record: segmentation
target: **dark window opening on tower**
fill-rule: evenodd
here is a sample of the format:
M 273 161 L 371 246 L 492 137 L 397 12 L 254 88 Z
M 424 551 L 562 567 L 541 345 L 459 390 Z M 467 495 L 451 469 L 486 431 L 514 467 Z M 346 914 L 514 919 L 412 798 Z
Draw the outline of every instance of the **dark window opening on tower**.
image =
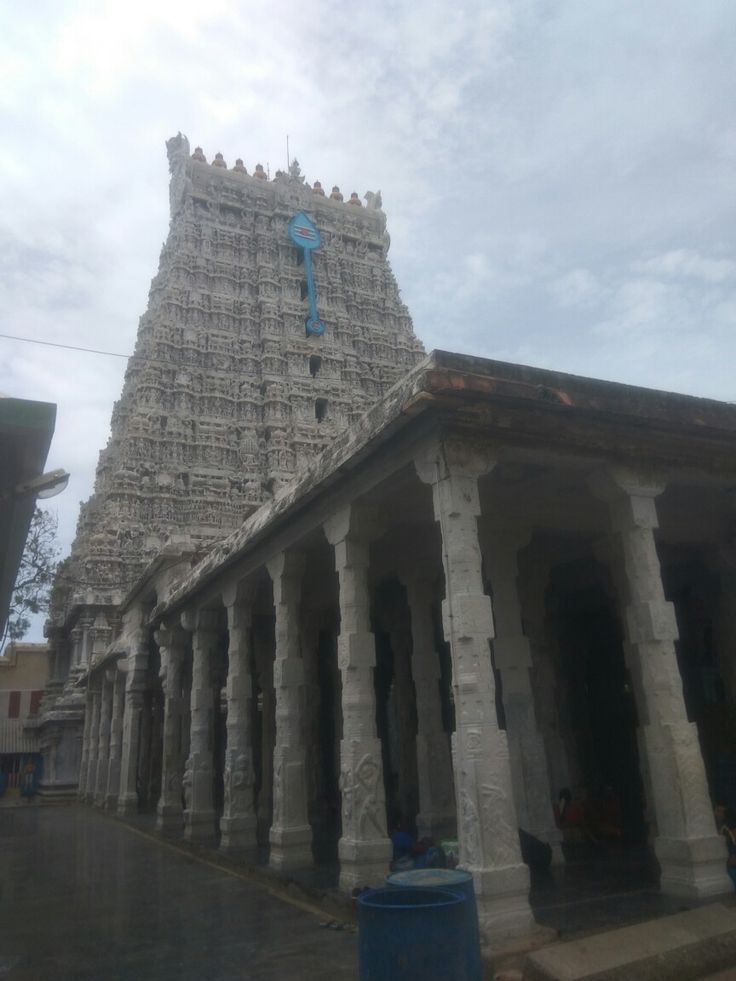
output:
M 309 372 L 312 377 L 316 377 L 321 368 L 322 362 L 322 358 L 317 355 L 312 355 L 309 359 Z
M 300 289 L 301 299 L 304 300 L 308 295 L 308 285 L 306 280 L 302 280 L 300 285 Z
M 322 422 L 327 418 L 328 404 L 328 400 L 324 399 L 317 399 L 315 402 L 315 417 L 318 423 Z

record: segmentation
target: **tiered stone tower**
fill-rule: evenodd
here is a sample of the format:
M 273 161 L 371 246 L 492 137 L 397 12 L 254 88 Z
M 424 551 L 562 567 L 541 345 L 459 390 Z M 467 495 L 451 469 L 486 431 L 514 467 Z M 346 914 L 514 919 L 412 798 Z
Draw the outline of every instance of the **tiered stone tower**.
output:
M 259 164 L 250 176 L 240 160 L 229 170 L 219 153 L 210 165 L 199 147 L 191 156 L 187 139 L 180 135 L 169 141 L 171 223 L 120 399 L 113 409 L 110 441 L 100 455 L 93 497 L 82 507 L 69 573 L 78 604 L 90 607 L 115 605 L 172 533 L 185 533 L 199 549 L 226 535 L 377 399 L 423 355 L 386 257 L 389 241 L 379 195 L 367 193 L 364 207 L 355 193 L 345 202 L 337 189 L 329 196 L 305 183 L 296 163 L 270 181 Z M 302 210 L 318 228 L 322 246 L 312 254 L 319 313 L 326 326 L 323 335 L 305 333 L 306 293 L 303 253 L 288 236 L 289 221 Z

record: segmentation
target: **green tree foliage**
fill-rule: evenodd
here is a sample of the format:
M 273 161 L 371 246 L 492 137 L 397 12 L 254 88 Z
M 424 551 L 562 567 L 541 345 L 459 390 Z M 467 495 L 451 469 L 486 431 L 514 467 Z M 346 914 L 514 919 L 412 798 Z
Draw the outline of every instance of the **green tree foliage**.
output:
M 37 507 L 34 512 L 14 589 L 6 628 L 0 647 L 7 641 L 16 641 L 22 639 L 30 629 L 32 616 L 48 611 L 50 591 L 56 571 L 59 548 L 57 542 L 57 518 L 52 514 Z

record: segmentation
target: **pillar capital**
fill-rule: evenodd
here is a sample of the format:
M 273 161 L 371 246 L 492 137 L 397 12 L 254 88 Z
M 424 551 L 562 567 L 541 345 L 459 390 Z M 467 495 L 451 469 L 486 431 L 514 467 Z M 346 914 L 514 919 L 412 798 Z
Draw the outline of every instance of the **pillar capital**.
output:
M 255 591 L 255 583 L 252 581 L 233 578 L 226 582 L 221 591 L 221 597 L 223 605 L 226 609 L 241 605 L 249 606 L 252 602 Z
M 588 483 L 594 495 L 610 505 L 613 523 L 617 530 L 622 527 L 634 527 L 654 529 L 658 526 L 655 501 L 663 492 L 667 485 L 666 476 L 660 472 L 649 470 L 635 470 L 631 468 L 606 466 L 593 471 L 588 477 Z
M 440 439 L 420 451 L 413 461 L 418 477 L 423 483 L 434 485 L 451 476 L 462 476 L 477 479 L 492 470 L 497 462 L 497 451 L 493 448 L 478 442 L 454 438 Z
M 376 508 L 352 502 L 336 512 L 327 519 L 323 526 L 328 543 L 334 546 L 347 539 L 369 542 L 377 538 L 381 533 L 384 523 Z
M 213 633 L 218 631 L 219 627 L 219 610 L 195 609 L 190 609 L 182 612 L 180 619 L 181 628 L 188 633 Z
M 269 560 L 266 564 L 267 571 L 273 582 L 285 578 L 299 579 L 303 574 L 306 563 L 305 555 L 301 552 L 293 550 L 285 550 L 278 553 Z

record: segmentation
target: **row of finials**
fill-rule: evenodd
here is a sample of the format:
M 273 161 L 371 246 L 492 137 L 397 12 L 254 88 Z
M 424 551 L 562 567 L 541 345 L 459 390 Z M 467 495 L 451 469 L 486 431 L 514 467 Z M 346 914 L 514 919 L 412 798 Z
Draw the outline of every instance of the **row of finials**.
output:
M 217 152 L 211 166 L 226 169 L 227 165 L 221 152 Z M 257 163 L 253 175 L 257 179 L 268 180 L 268 176 L 265 171 L 262 164 Z M 201 147 L 196 147 L 192 155 L 192 159 L 206 164 L 207 160 Z M 238 173 L 249 174 L 242 159 L 238 158 L 231 171 Z M 345 199 L 338 186 L 334 186 L 329 196 L 333 200 L 341 202 Z M 354 190 L 349 197 L 347 204 L 363 207 L 358 195 Z M 322 196 L 326 196 L 320 181 L 315 181 L 312 189 L 315 194 Z

